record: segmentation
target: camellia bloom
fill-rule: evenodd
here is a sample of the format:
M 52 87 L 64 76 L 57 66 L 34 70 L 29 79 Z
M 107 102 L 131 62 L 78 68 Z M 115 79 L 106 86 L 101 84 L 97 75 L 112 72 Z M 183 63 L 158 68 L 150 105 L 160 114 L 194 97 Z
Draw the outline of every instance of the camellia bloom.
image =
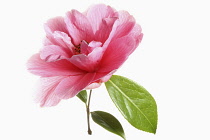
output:
M 89 8 L 86 12 L 82 13 L 76 10 L 74 10 L 67 12 L 65 17 L 58 17 L 48 20 L 45 26 L 46 36 L 43 47 L 40 52 L 32 56 L 29 60 L 27 66 L 29 71 L 34 74 L 41 76 L 41 89 L 37 95 L 37 99 L 41 106 L 53 106 L 59 103 L 60 99 L 67 99 L 75 96 L 79 92 L 84 89 L 91 89 L 99 87 L 101 83 L 108 81 L 112 75 L 125 61 L 128 57 L 136 48 L 142 39 L 143 36 L 140 25 L 136 24 L 135 19 L 127 11 L 117 11 L 109 6 L 101 4 L 99 5 L 95 5 Z

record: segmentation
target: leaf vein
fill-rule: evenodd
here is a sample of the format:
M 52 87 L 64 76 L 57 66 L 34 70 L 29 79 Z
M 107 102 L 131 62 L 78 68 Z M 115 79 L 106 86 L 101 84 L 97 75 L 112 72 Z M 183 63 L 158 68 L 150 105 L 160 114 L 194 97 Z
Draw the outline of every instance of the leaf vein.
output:
M 130 104 L 133 104 L 137 109 L 146 119 L 152 127 L 155 131 L 155 129 L 154 126 L 152 124 L 145 114 L 138 108 L 139 107 L 135 105 L 129 98 L 126 94 L 124 94 L 124 93 L 115 83 L 114 85 L 114 81 L 113 83 L 111 79 L 109 80 L 112 85 L 121 93 L 123 94 L 121 95 L 124 95 L 127 100 L 130 102 L 132 103 Z

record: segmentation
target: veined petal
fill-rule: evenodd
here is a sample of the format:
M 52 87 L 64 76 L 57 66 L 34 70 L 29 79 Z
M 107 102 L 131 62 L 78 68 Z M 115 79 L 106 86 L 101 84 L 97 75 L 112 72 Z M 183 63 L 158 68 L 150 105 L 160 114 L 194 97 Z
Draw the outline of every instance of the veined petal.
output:
M 82 74 L 85 72 L 79 69 L 68 61 L 69 60 L 65 60 L 65 59 L 53 62 L 47 62 L 43 60 L 40 58 L 40 54 L 34 54 L 29 60 L 27 64 L 27 67 L 30 72 L 37 75 L 45 77 L 56 76 L 62 76 L 75 75 Z
M 53 45 L 47 45 L 49 46 L 44 46 L 44 47 L 40 52 L 40 58 L 48 62 L 51 62 L 56 61 L 62 59 L 66 59 L 71 57 L 71 55 L 69 55 L 69 50 L 66 49 L 59 46 Z
M 98 30 L 102 23 L 102 21 L 104 18 L 113 17 L 115 10 L 109 6 L 107 6 L 103 4 L 97 4 L 99 5 L 95 5 L 89 8 L 87 11 L 86 15 L 89 20 L 91 23 L 93 30 L 94 33 Z
M 114 22 L 119 18 L 115 17 L 109 17 L 111 18 L 106 18 L 102 19 L 102 23 L 100 25 L 100 30 L 97 30 L 95 34 L 95 40 L 99 41 L 104 43 L 108 38 L 112 29 Z
M 124 62 L 133 51 L 136 47 L 136 42 L 135 38 L 132 37 L 134 36 L 124 36 L 126 37 L 119 38 L 111 42 L 105 52 L 101 61 L 100 66 L 101 66 L 98 71 L 101 72 L 107 72 L 118 69 Z
M 73 44 L 75 45 L 79 45 L 82 40 L 86 40 L 88 42 L 92 41 L 93 37 L 93 32 L 92 27 L 89 21 L 86 17 L 86 16 L 79 12 L 75 10 L 71 10 L 73 11 L 67 12 L 65 20 L 67 27 L 68 30 L 72 39 L 73 39 Z
M 55 89 L 61 81 L 65 78 L 67 77 L 63 76 L 56 76 L 54 77 L 44 77 L 40 78 L 39 89 L 38 89 L 35 101 L 40 104 L 41 107 L 48 107 L 57 105 L 60 101 L 61 99 L 57 97 L 54 91 Z
M 90 53 L 96 48 L 101 48 L 102 43 L 97 41 L 92 41 L 87 45 L 89 46 L 88 49 L 88 53 Z M 92 55 L 94 54 L 89 54 Z
M 101 59 L 103 55 L 104 49 L 101 47 L 96 47 L 91 53 L 87 55 L 83 54 L 80 54 L 72 56 L 69 60 L 69 61 L 77 67 L 85 71 L 89 72 L 93 72 L 97 70 L 99 66 L 98 64 L 99 64 Z
M 131 31 L 128 35 L 128 36 L 132 36 L 135 40 L 136 41 L 136 45 L 135 46 L 137 47 L 141 41 L 143 37 L 143 35 L 141 27 L 139 24 L 135 24 L 135 25 Z
M 87 42 L 83 40 L 80 47 L 81 49 L 81 53 L 87 55 L 93 51 L 96 47 L 101 47 L 102 43 L 97 41 L 92 41 L 88 44 Z
M 106 82 L 110 79 L 114 72 L 116 72 L 116 70 L 114 70 L 110 72 L 96 73 L 96 74 L 94 78 L 92 83 L 85 88 L 86 89 L 92 89 L 100 87 L 103 82 Z
M 58 31 L 55 31 L 55 32 L 47 36 L 44 42 L 44 46 L 54 45 L 59 46 L 60 46 L 60 48 L 64 50 L 71 56 L 72 56 L 74 51 L 73 50 L 74 46 L 71 42 L 71 39 L 66 33 Z
M 112 37 L 113 38 L 119 38 L 127 35 L 133 28 L 135 24 L 135 19 L 126 11 L 119 11 L 119 12 L 115 14 L 118 16 L 118 20 L 114 23 L 112 33 L 110 34 Z
M 106 76 L 111 75 L 115 74 L 113 73 L 117 71 L 116 70 L 112 70 L 114 71 L 106 72 L 97 72 L 93 81 L 95 82 L 101 79 Z
M 69 47 L 74 45 L 71 43 L 71 39 L 66 33 L 58 31 L 56 31 L 52 34 L 52 38 L 49 38 L 51 42 L 55 45 L 57 45 L 61 46 L 65 48 L 69 48 Z
M 55 31 L 60 31 L 68 34 L 68 29 L 67 31 L 66 25 L 64 21 L 64 18 L 62 17 L 56 17 L 51 19 L 50 18 L 47 22 L 47 23 L 44 24 L 44 27 L 47 34 L 51 34 Z
M 133 28 L 135 24 L 135 19 L 127 12 L 125 11 L 115 12 L 116 17 L 117 17 L 119 18 L 115 21 L 109 36 L 105 43 L 104 43 L 103 47 L 108 47 L 109 43 L 113 40 L 117 40 L 115 39 L 120 38 L 124 36 L 128 35 Z
M 74 76 L 71 76 L 64 79 L 59 83 L 55 90 L 55 92 L 60 99 L 67 99 L 75 96 L 78 92 L 82 90 L 86 87 L 91 83 L 95 76 L 95 73 L 86 73 L 86 74 Z

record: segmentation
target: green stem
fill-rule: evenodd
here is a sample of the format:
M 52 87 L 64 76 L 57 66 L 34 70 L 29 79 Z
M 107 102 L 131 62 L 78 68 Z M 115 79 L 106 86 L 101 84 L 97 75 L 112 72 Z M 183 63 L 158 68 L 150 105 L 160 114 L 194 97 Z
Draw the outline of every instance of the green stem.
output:
M 89 95 L 88 101 L 86 106 L 87 116 L 88 132 L 88 134 L 91 135 L 92 133 L 92 132 L 90 128 L 90 102 L 92 91 L 92 90 L 91 88 Z

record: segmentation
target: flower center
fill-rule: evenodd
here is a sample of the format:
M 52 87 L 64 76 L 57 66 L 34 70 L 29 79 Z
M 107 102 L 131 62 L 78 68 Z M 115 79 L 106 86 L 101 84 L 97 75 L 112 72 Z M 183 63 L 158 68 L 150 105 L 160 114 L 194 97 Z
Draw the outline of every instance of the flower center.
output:
M 80 44 L 76 45 L 74 45 L 74 50 L 76 55 L 79 54 L 87 53 L 87 51 L 89 43 L 84 40 L 82 40 Z
M 75 49 L 75 53 L 76 55 L 81 53 L 81 47 L 79 46 L 82 44 L 80 44 L 76 46 L 75 45 L 74 51 Z

